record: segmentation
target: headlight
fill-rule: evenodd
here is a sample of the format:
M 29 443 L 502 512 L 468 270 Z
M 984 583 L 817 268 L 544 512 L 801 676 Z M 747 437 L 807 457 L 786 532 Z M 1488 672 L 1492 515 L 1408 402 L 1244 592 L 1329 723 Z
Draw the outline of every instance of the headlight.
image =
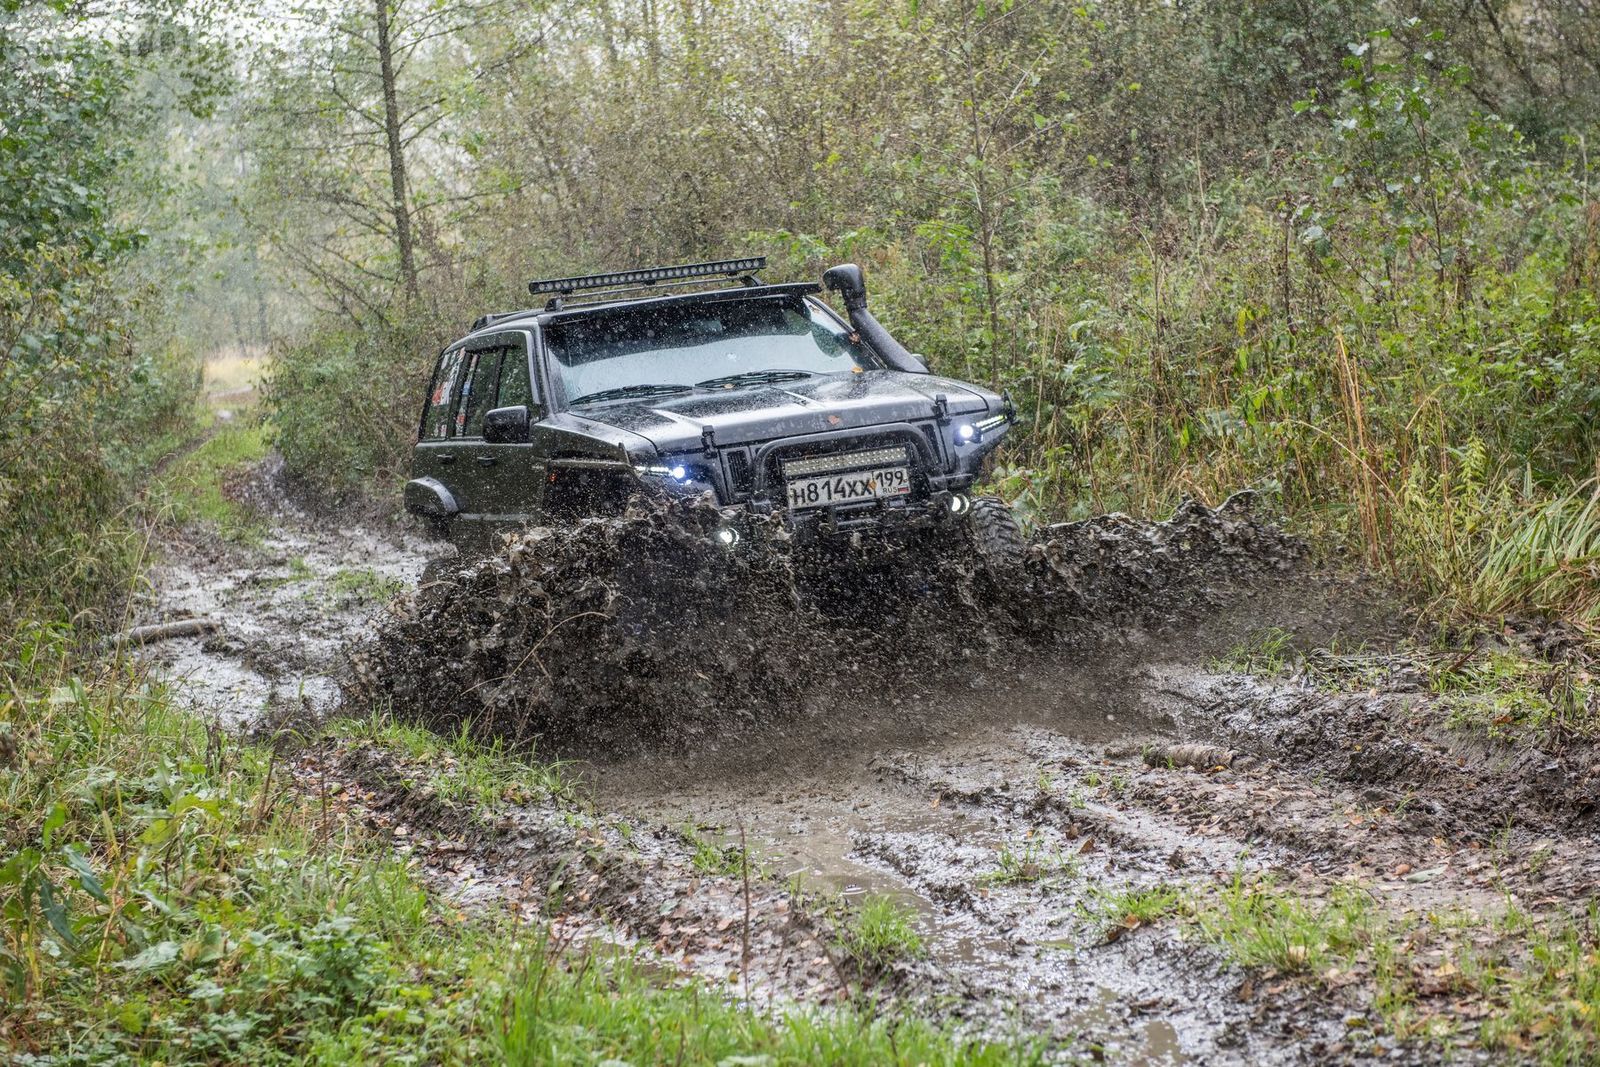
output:
M 635 464 L 634 469 L 642 477 L 668 478 L 681 482 L 688 480 L 693 472 L 683 464 Z
M 955 435 L 957 445 L 972 443 L 980 439 L 980 430 L 971 423 L 962 423 L 956 428 Z

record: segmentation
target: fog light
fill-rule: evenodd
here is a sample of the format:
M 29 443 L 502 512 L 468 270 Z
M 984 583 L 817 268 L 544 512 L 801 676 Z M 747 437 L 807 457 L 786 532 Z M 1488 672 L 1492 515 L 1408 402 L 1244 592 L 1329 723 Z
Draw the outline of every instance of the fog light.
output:
M 732 546 L 738 542 L 740 538 L 738 531 L 730 527 L 722 527 L 717 530 L 714 535 L 717 541 L 725 546 Z
M 965 494 L 956 493 L 951 496 L 949 500 L 949 507 L 952 514 L 959 515 L 966 513 L 970 508 L 971 504 L 969 499 Z
M 676 465 L 671 468 L 669 472 L 670 476 L 677 480 L 682 480 L 686 477 L 687 471 L 685 467 L 681 465 Z
M 969 423 L 963 423 L 957 428 L 956 433 L 958 443 L 969 443 L 975 440 L 978 435 L 978 431 L 975 426 Z

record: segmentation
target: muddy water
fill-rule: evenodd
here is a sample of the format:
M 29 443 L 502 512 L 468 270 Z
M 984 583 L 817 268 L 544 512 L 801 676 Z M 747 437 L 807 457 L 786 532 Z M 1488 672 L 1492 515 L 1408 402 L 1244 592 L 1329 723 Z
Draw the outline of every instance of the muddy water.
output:
M 271 533 L 257 544 L 228 544 L 202 534 L 188 534 L 170 544 L 150 576 L 150 591 L 135 608 L 137 624 L 196 617 L 212 620 L 219 628 L 205 637 L 171 640 L 146 648 L 145 659 L 161 667 L 180 703 L 200 714 L 236 728 L 303 719 L 314 721 L 338 705 L 337 677 L 348 640 L 376 624 L 393 590 L 412 586 L 425 563 L 430 545 L 407 533 L 322 525 L 283 504 L 271 518 Z

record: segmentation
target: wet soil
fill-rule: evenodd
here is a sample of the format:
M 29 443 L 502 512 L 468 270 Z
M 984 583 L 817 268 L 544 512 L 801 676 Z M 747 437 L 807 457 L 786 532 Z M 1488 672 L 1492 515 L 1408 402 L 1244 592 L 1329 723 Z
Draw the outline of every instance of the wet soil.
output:
M 145 659 L 160 666 L 182 705 L 231 727 L 264 730 L 281 723 L 312 724 L 337 706 L 345 644 L 372 627 L 395 589 L 411 586 L 426 561 L 430 545 L 408 529 L 341 523 L 329 515 L 309 513 L 282 490 L 280 464 L 272 461 L 225 485 L 225 492 L 258 515 L 265 533 L 258 541 L 228 541 L 207 530 L 162 528 L 152 544 L 158 555 L 148 590 L 134 599 L 132 623 L 138 625 L 198 617 L 217 621 L 220 629 L 206 636 L 163 642 L 145 649 Z
M 157 646 L 192 702 L 244 728 L 332 708 L 338 678 L 352 713 L 365 714 L 373 696 L 430 724 L 537 740 L 539 758 L 567 760 L 575 796 L 506 798 L 485 808 L 432 795 L 428 771 L 391 750 L 348 741 L 317 741 L 295 755 L 294 776 L 417 857 L 435 886 L 465 907 L 504 907 L 549 921 L 559 942 L 616 944 L 762 1005 L 824 1004 L 865 993 L 892 1011 L 914 1008 L 996 1036 L 1046 1036 L 1067 1060 L 1180 1063 L 1472 1062 L 1495 1059 L 1470 1045 L 1403 1044 L 1369 1026 L 1374 991 L 1361 973 L 1313 982 L 1236 966 L 1177 922 L 1133 922 L 1115 903 L 1126 890 L 1171 885 L 1194 895 L 1257 873 L 1311 902 L 1355 883 L 1390 915 L 1575 907 L 1594 894 L 1600 851 L 1595 801 L 1600 762 L 1587 746 L 1497 748 L 1453 734 L 1401 671 L 1376 685 L 1334 693 L 1294 678 L 1262 679 L 1221 670 L 1217 658 L 1263 627 L 1281 627 L 1303 648 L 1391 644 L 1408 625 L 1380 590 L 1312 573 L 1294 544 L 1234 506 L 1186 510 L 1164 525 L 1112 517 L 1042 532 L 1008 588 L 942 560 L 920 583 L 881 585 L 842 606 L 794 596 L 792 561 L 728 561 L 691 536 L 710 515 L 644 513 L 570 537 L 535 532 L 499 558 L 444 573 L 388 606 L 339 598 L 336 575 L 356 567 L 417 581 L 431 547 L 406 534 L 365 528 L 327 534 L 288 505 L 271 507 L 273 533 L 259 549 L 179 542 L 157 578 L 152 618 L 190 610 L 222 617 L 224 634 Z M 926 953 L 878 965 L 852 956 L 845 933 L 860 902 L 886 895 L 912 909 Z M 706 843 L 752 856 L 752 879 L 697 863 Z M 644 544 L 653 568 L 626 573 Z

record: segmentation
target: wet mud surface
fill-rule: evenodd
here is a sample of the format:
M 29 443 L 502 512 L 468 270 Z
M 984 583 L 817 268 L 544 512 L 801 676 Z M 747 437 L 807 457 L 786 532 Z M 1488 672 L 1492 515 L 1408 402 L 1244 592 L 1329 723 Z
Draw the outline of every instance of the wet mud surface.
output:
M 132 623 L 153 624 L 195 617 L 218 624 L 213 634 L 152 644 L 142 651 L 146 660 L 160 666 L 182 705 L 231 727 L 261 730 L 278 723 L 314 722 L 337 706 L 345 649 L 350 639 L 373 628 L 395 591 L 413 585 L 431 546 L 409 531 L 343 523 L 309 513 L 285 497 L 270 466 L 228 487 L 230 495 L 249 504 L 261 523 L 261 537 L 227 542 L 209 531 L 163 529 L 154 546 L 158 560 L 150 575 L 150 588 L 133 604 Z
M 502 907 L 548 921 L 559 943 L 615 945 L 774 1009 L 867 995 L 891 1012 L 913 1008 L 997 1037 L 1048 1037 L 1066 1062 L 1170 1063 L 1501 1062 L 1471 1043 L 1408 1044 L 1370 1027 L 1374 992 L 1359 973 L 1310 981 L 1235 964 L 1184 924 L 1131 916 L 1126 893 L 1166 886 L 1196 897 L 1259 874 L 1313 903 L 1354 884 L 1396 919 L 1446 912 L 1579 907 L 1594 894 L 1600 844 L 1595 805 L 1600 759 L 1586 745 L 1498 747 L 1450 733 L 1403 670 L 1341 689 L 1229 672 L 1218 659 L 1261 627 L 1281 627 L 1305 647 L 1392 643 L 1407 625 L 1382 594 L 1310 571 L 1298 547 L 1235 505 L 1154 524 L 1113 517 L 1039 533 L 1023 573 L 1002 587 L 945 556 L 911 582 L 880 576 L 863 595 L 824 601 L 796 594 L 797 558 L 733 560 L 706 550 L 703 513 L 645 513 L 568 536 L 536 531 L 490 562 L 438 569 L 392 604 L 337 599 L 336 575 L 357 567 L 418 582 L 432 546 L 395 533 L 313 534 L 292 509 L 275 511 L 268 545 L 247 555 L 179 546 L 156 582 L 160 616 L 188 610 L 224 615 L 223 634 L 157 646 L 184 688 L 243 728 L 292 721 L 295 702 L 323 714 L 342 685 L 347 711 L 365 716 L 374 700 L 446 732 L 467 729 L 537 745 L 538 758 L 566 761 L 571 795 L 503 797 L 487 807 L 435 796 L 424 768 L 392 750 L 349 740 L 314 742 L 294 755 L 295 780 L 416 857 L 438 889 L 466 907 Z M 888 897 L 909 911 L 925 952 L 876 963 L 850 953 L 847 932 L 865 902 Z M 747 856 L 751 877 L 703 859 Z

